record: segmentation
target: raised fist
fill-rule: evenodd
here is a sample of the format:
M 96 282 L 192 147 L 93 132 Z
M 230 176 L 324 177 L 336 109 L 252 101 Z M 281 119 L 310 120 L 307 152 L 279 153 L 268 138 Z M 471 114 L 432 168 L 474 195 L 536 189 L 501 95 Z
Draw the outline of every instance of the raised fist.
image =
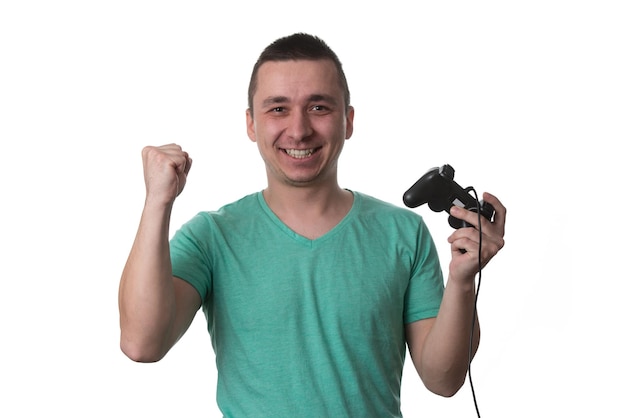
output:
M 186 183 L 187 176 L 192 165 L 192 161 L 187 152 L 183 151 L 179 145 L 175 144 L 169 144 L 161 146 L 146 146 L 142 151 L 142 155 L 145 185 L 146 185 L 146 199 L 150 201 L 166 204 L 171 204 L 182 191 Z

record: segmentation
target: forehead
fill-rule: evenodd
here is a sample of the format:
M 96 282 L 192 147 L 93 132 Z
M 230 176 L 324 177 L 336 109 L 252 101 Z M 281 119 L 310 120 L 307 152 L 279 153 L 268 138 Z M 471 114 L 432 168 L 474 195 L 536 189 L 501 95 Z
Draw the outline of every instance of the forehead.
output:
M 257 75 L 257 85 L 254 100 L 263 100 L 268 96 L 278 95 L 295 98 L 300 95 L 322 94 L 336 96 L 342 96 L 337 69 L 331 60 L 324 59 L 322 60 L 305 60 L 271 61 L 265 62 L 259 67 Z

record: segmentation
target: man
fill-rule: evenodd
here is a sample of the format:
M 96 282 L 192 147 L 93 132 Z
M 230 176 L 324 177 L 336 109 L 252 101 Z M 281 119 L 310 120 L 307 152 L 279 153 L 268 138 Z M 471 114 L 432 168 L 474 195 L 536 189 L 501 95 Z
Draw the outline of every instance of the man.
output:
M 246 118 L 248 136 L 257 145 L 267 171 L 267 188 L 213 212 L 201 212 L 178 230 L 168 243 L 169 221 L 174 201 L 183 189 L 193 161 L 177 144 L 143 148 L 146 199 L 137 235 L 122 275 L 119 294 L 122 351 L 135 362 L 159 361 L 186 331 L 200 306 L 204 309 L 216 356 L 218 375 L 217 403 L 226 417 L 400 417 L 400 385 L 407 344 L 417 372 L 428 389 L 443 396 L 452 396 L 464 384 L 468 363 L 478 347 L 479 323 L 472 324 L 475 294 L 473 282 L 478 271 L 479 230 L 475 228 L 457 229 L 449 238 L 452 253 L 446 289 L 435 247 L 425 225 L 416 213 L 338 186 L 337 166 L 344 142 L 352 136 L 354 114 L 345 77 L 338 57 L 321 39 L 303 33 L 278 39 L 263 51 L 252 73 Z M 484 198 L 497 211 L 493 223 L 483 218 L 481 262 L 483 266 L 504 246 L 505 209 L 496 197 L 485 193 Z M 477 226 L 477 214 L 455 207 L 452 215 Z

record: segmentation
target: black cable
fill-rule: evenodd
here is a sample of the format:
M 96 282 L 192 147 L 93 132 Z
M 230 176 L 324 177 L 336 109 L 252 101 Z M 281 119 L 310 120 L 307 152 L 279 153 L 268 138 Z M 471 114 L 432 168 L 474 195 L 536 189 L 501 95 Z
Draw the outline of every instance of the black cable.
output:
M 468 188 L 468 190 L 473 192 L 476 200 L 478 217 L 479 244 L 478 253 L 478 280 L 474 302 L 474 306 L 472 320 L 472 324 L 470 334 L 468 369 L 468 375 L 474 404 L 478 418 L 480 418 L 480 412 L 479 410 L 471 372 L 472 352 L 473 343 L 477 314 L 477 303 L 482 277 L 482 263 L 481 259 L 482 247 L 482 228 L 481 219 L 480 202 L 476 190 L 472 187 Z

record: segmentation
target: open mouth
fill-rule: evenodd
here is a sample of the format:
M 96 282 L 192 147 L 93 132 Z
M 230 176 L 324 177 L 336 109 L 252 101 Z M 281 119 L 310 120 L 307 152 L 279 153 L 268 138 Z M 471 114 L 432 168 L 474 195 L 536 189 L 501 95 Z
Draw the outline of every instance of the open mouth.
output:
M 309 157 L 315 153 L 319 148 L 313 148 L 309 149 L 283 149 L 284 152 L 288 155 L 293 158 L 299 159 L 303 159 Z

